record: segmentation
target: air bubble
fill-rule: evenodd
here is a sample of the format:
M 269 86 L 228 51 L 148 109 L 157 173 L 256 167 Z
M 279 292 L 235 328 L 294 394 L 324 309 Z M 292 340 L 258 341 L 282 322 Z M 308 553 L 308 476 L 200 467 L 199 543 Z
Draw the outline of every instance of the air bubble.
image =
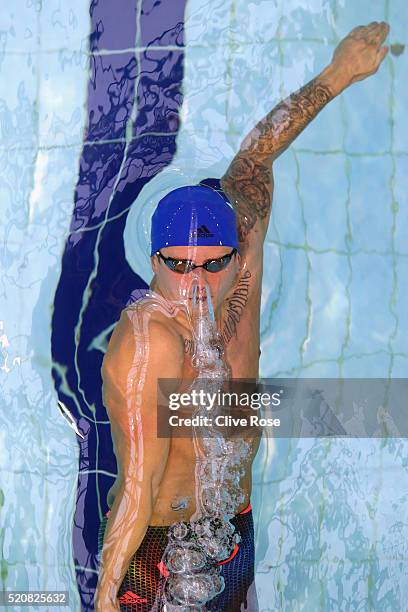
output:
M 233 517 L 237 508 L 244 500 L 244 494 L 240 487 L 240 479 L 242 475 L 242 464 L 250 451 L 250 444 L 239 439 L 227 440 L 213 430 L 197 430 L 193 427 L 194 445 L 196 452 L 196 512 L 188 523 L 177 523 L 169 529 L 169 542 L 163 557 L 168 572 L 163 593 L 166 610 L 180 612 L 197 610 L 223 591 L 225 584 L 219 568 L 213 564 L 224 560 L 232 554 L 241 537 L 229 519 Z M 194 352 L 191 363 L 197 370 L 197 375 L 190 388 L 210 393 L 217 392 L 225 381 L 231 378 L 230 368 L 225 360 L 222 339 L 217 329 L 210 288 L 205 286 L 206 301 L 198 298 L 198 280 L 193 278 L 191 323 Z M 191 416 L 208 416 L 206 407 L 198 406 Z M 224 407 L 214 405 L 211 414 L 213 418 Z

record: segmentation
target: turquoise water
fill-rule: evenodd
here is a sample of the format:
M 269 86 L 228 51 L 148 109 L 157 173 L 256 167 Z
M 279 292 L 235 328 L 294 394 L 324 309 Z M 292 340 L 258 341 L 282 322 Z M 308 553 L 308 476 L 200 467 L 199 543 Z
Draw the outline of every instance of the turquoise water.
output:
M 61 257 L 70 221 L 85 123 L 89 19 L 87 2 L 49 2 L 6 3 L 0 18 L 1 217 L 2 247 L 2 281 L 0 327 L 2 408 L 0 438 L 1 489 L 5 492 L 1 512 L 1 577 L 7 589 L 69 589 L 74 609 L 79 609 L 71 551 L 71 526 L 74 510 L 78 456 L 76 435 L 59 413 L 51 377 L 50 330 L 53 300 L 61 268 Z M 262 309 L 262 349 L 261 370 L 262 376 L 343 377 L 405 376 L 408 353 L 406 309 L 408 270 L 405 230 L 407 220 L 407 52 L 388 56 L 376 76 L 356 85 L 332 102 L 275 164 L 274 211 L 266 245 Z M 253 502 L 257 533 L 257 587 L 261 610 L 403 610 L 407 596 L 408 476 L 406 467 L 407 445 L 404 440 L 322 440 L 270 440 L 262 446 L 255 465 Z M 246 131 L 278 102 L 321 70 L 330 59 L 335 45 L 353 26 L 384 19 L 391 23 L 390 43 L 405 43 L 408 9 L 402 0 L 383 2 L 266 1 L 190 0 L 187 5 L 184 101 L 177 153 L 170 167 L 149 183 L 142 192 L 128 219 L 125 238 L 128 261 L 146 281 L 150 280 L 143 223 L 138 222 L 158 193 L 189 181 L 223 174 Z

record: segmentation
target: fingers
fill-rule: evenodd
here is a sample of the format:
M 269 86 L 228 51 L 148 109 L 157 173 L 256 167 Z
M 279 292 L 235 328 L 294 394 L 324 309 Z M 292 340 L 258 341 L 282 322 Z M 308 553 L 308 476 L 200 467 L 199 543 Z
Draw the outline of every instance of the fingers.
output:
M 388 35 L 390 30 L 390 26 L 385 22 L 381 22 L 378 26 L 374 31 L 373 34 L 377 37 L 378 45 L 382 45 L 384 41 Z
M 388 23 L 383 21 L 381 22 L 374 21 L 369 24 L 365 26 L 360 26 L 355 29 L 360 29 L 365 30 L 368 32 L 379 32 L 384 31 L 388 34 L 390 27 Z
M 377 53 L 375 63 L 374 69 L 368 74 L 370 75 L 374 74 L 378 71 L 379 67 L 387 54 L 389 50 L 389 47 L 381 47 Z
M 389 47 L 385 46 L 387 47 L 383 47 L 379 50 L 377 55 L 378 63 L 377 65 L 379 66 L 387 54 L 389 50 Z
M 358 26 L 351 31 L 350 36 L 351 36 L 360 40 L 364 40 L 367 44 L 371 44 L 381 46 L 384 41 L 388 35 L 390 29 L 389 25 L 385 22 L 373 22 L 365 26 Z

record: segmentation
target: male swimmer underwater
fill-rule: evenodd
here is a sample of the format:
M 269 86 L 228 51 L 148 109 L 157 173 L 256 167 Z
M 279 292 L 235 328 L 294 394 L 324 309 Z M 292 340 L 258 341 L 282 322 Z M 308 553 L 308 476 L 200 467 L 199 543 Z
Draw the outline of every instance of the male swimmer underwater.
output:
M 153 610 L 160 577 L 166 575 L 166 568 L 161 561 L 167 541 L 168 526 L 179 521 L 189 521 L 195 511 L 195 470 L 196 456 L 191 438 L 156 438 L 157 382 L 158 378 L 193 379 L 196 373 L 192 360 L 194 346 L 190 313 L 195 282 L 198 288 L 198 300 L 206 301 L 208 286 L 218 329 L 223 341 L 224 356 L 232 378 L 258 378 L 260 334 L 259 329 L 264 240 L 270 216 L 273 187 L 272 164 L 327 103 L 350 85 L 375 73 L 389 49 L 382 45 L 389 31 L 387 23 L 373 23 L 353 29 L 339 44 L 329 65 L 312 81 L 278 105 L 249 133 L 221 181 L 209 180 L 200 185 L 176 189 L 160 201 L 152 220 L 152 244 L 151 261 L 154 274 L 150 295 L 124 310 L 112 337 L 103 363 L 104 399 L 110 420 L 119 474 L 108 495 L 109 515 L 105 530 L 95 608 L 99 612 L 118 610 Z M 233 522 L 242 538 L 233 555 L 221 564 L 226 588 L 205 606 L 205 610 L 223 611 L 258 610 L 254 585 L 254 552 L 251 504 L 251 466 L 259 444 L 255 442 L 243 468 L 244 475 L 241 480 L 242 502 L 236 507 Z

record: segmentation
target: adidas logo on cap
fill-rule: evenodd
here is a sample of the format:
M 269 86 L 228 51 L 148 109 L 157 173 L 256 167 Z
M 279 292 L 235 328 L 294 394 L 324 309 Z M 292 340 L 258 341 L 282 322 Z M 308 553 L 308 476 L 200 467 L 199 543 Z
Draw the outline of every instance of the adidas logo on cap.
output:
M 205 225 L 201 225 L 201 226 L 191 232 L 190 233 L 190 237 L 193 238 L 207 238 L 214 237 L 214 234 L 210 232 L 210 231 Z

